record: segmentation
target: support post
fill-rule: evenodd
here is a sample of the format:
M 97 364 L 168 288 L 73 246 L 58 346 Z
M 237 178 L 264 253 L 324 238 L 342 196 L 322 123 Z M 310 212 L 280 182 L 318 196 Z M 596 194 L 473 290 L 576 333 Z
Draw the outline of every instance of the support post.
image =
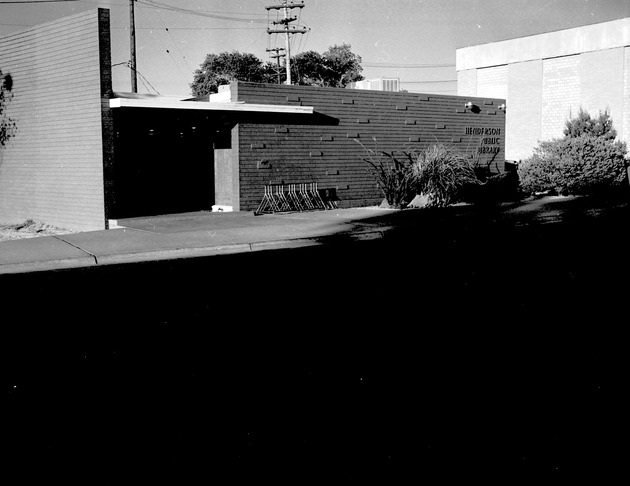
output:
M 136 60 L 136 51 L 135 28 L 135 21 L 134 4 L 135 0 L 130 0 L 129 4 L 130 6 L 130 59 L 131 81 L 131 90 L 133 93 L 137 93 L 137 83 Z

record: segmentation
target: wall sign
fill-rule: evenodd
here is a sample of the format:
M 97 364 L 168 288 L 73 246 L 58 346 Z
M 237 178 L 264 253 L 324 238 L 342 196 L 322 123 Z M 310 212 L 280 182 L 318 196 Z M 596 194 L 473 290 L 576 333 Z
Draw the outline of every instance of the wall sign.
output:
M 482 154 L 498 154 L 501 148 L 500 146 L 501 140 L 501 128 L 491 127 L 465 127 L 465 135 L 477 135 L 482 137 L 480 142 L 479 153 Z

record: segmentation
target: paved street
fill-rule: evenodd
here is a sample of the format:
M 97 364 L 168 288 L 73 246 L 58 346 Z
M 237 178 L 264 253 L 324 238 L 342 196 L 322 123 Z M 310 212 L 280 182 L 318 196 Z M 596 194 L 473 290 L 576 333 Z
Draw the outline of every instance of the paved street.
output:
M 361 230 L 381 231 L 382 237 L 358 241 L 342 238 L 324 244 L 260 251 L 2 275 L 0 281 L 8 318 L 3 319 L 3 370 L 7 370 L 4 400 L 8 421 L 9 464 L 15 477 L 62 477 L 73 483 L 168 482 L 180 484 L 206 473 L 209 481 L 252 481 L 271 477 L 296 483 L 346 480 L 454 482 L 474 478 L 524 480 L 600 477 L 622 461 L 616 442 L 627 363 L 622 337 L 627 291 L 627 205 L 554 199 L 530 201 L 536 211 L 513 205 L 498 211 L 458 207 L 437 211 L 379 211 L 361 220 Z M 177 223 L 159 230 L 175 232 Z

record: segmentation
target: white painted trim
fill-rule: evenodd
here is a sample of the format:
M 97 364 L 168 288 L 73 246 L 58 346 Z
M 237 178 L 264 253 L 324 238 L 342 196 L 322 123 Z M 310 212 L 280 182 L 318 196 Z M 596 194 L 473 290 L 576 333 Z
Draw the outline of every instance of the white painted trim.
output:
M 218 102 L 184 101 L 170 98 L 158 97 L 154 98 L 135 99 L 133 98 L 113 98 L 109 100 L 109 104 L 110 108 L 150 108 L 175 109 L 217 111 L 261 112 L 266 113 L 305 114 L 313 114 L 313 107 L 305 106 L 272 105 L 260 104 L 252 104 L 241 102 Z
M 456 50 L 456 70 L 461 71 L 528 61 L 566 56 L 601 50 L 630 46 L 630 17 L 617 20 L 541 34 L 462 48 Z

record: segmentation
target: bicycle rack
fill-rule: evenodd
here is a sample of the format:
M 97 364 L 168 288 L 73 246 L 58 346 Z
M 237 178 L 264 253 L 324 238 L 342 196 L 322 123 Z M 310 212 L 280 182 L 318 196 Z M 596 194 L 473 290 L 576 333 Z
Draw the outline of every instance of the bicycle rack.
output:
M 337 206 L 334 201 L 324 201 L 319 192 L 317 182 L 309 183 L 295 183 L 287 184 L 285 190 L 285 184 L 270 184 L 264 185 L 264 195 L 262 200 L 254 214 L 258 215 L 267 213 L 318 210 L 335 209 Z
M 264 195 L 262 200 L 258 208 L 255 212 L 255 214 L 271 213 L 280 211 L 273 196 L 273 187 L 270 185 L 264 185 Z

